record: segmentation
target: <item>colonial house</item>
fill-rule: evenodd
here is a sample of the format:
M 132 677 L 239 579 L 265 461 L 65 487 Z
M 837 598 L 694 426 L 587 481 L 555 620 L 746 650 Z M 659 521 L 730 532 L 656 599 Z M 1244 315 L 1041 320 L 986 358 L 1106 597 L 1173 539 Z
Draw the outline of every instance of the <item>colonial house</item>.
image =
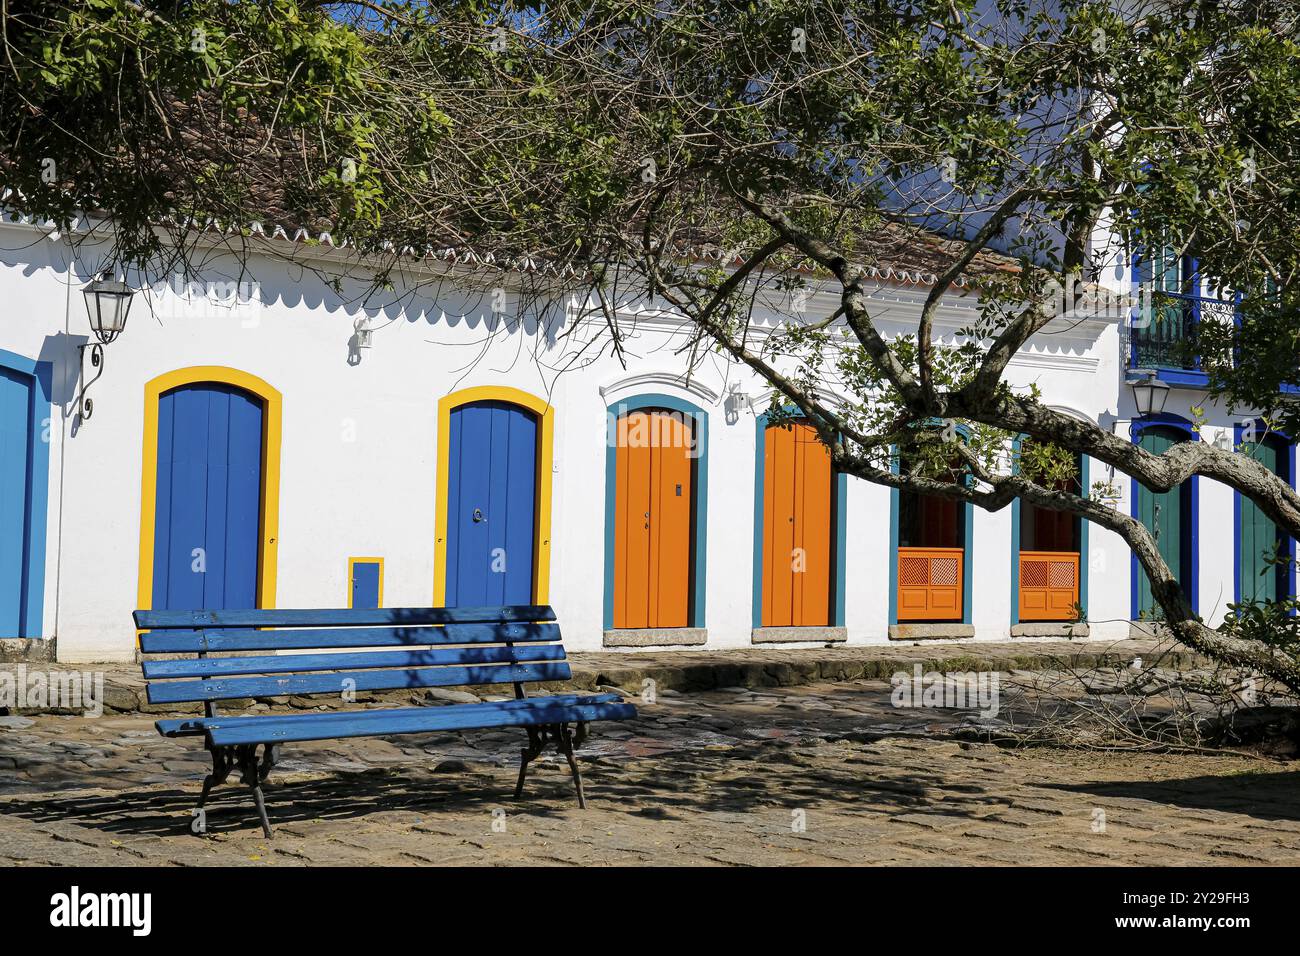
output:
M 128 274 L 129 322 L 107 345 L 91 331 L 92 283 L 108 255 L 105 244 L 6 215 L 0 223 L 0 653 L 15 658 L 125 662 L 136 654 L 133 608 L 329 607 L 552 603 L 571 649 L 730 648 L 948 638 L 980 641 L 1126 637 L 1151 604 L 1144 577 L 1118 536 L 1075 519 L 1017 504 L 996 513 L 902 493 L 837 474 L 809 428 L 768 428 L 769 389 L 744 369 L 715 355 L 688 374 L 681 350 L 689 331 L 673 313 L 641 307 L 625 315 L 624 363 L 600 342 L 606 323 L 571 307 L 542 311 L 522 291 L 535 262 L 504 268 L 446 251 L 409 252 L 391 293 L 367 296 L 368 272 L 327 236 L 256 226 L 246 261 L 233 257 L 218 226 L 208 226 L 198 280 L 150 283 Z M 1189 409 L 1203 403 L 1204 376 L 1172 346 L 1206 310 L 1224 307 L 1202 287 L 1193 261 L 1123 263 L 1103 279 L 1116 294 L 1161 282 L 1179 304 L 1154 324 L 1138 310 L 1102 308 L 1060 316 L 1015 357 L 1007 375 L 1016 386 L 1038 385 L 1047 404 L 1157 450 L 1181 440 L 1237 443 L 1251 423 L 1209 406 L 1198 428 Z M 1160 530 L 1160 543 L 1211 624 L 1240 594 L 1291 592 L 1289 573 L 1259 574 L 1276 530 L 1229 488 L 1202 479 L 1157 496 L 1085 459 L 1080 478 Z M 934 274 L 933 255 L 916 249 L 877 264 L 870 298 L 878 325 L 891 336 L 913 330 Z M 951 338 L 978 313 L 974 296 L 957 287 L 943 301 L 937 330 Z M 1154 380 L 1164 402 L 1158 414 L 1138 415 L 1132 381 Z M 1293 480 L 1294 447 L 1269 438 L 1269 464 Z M 814 290 L 805 305 L 812 316 L 834 311 L 834 293 Z M 759 306 L 759 329 L 785 322 L 781 308 Z M 103 309 L 117 307 L 112 284 L 100 286 Z

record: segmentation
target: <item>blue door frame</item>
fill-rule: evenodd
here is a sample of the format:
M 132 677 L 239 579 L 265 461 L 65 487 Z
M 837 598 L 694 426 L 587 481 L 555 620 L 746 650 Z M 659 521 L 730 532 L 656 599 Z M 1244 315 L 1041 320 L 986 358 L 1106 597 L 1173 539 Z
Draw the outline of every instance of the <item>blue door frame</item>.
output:
M 44 599 L 52 390 L 52 364 L 0 349 L 0 417 L 0 494 L 7 502 L 0 502 L 0 573 L 8 580 L 0 581 L 0 637 L 40 638 L 42 634 Z
M 1199 488 L 1198 477 L 1194 475 L 1187 480 L 1189 515 L 1186 547 L 1189 552 L 1189 572 L 1190 581 L 1182 583 L 1193 611 L 1199 614 Z M 1184 433 L 1188 441 L 1199 441 L 1200 437 L 1190 420 L 1168 412 L 1133 420 L 1130 431 L 1133 444 L 1140 444 L 1141 436 L 1145 430 L 1154 426 L 1164 426 L 1176 429 Z M 1144 573 L 1135 555 L 1131 555 L 1131 620 L 1139 620 L 1139 610 L 1140 575 Z M 1144 493 L 1141 483 L 1134 479 L 1130 479 L 1133 492 L 1131 496 L 1131 516 L 1140 521 L 1140 495 Z M 1181 581 L 1181 568 L 1175 571 Z

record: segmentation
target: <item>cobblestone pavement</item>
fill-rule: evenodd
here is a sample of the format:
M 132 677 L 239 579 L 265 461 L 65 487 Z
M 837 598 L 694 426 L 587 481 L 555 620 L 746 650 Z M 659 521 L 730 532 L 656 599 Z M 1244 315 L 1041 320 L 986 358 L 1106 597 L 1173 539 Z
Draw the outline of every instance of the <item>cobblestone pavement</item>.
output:
M 0 863 L 103 865 L 500 864 L 939 864 L 1300 864 L 1300 771 L 1287 764 L 1235 756 L 1113 755 L 1051 749 L 1011 750 L 955 739 L 950 731 L 971 715 L 953 711 L 893 709 L 884 681 L 857 681 L 755 691 L 738 688 L 688 695 L 664 693 L 632 723 L 597 725 L 582 752 L 590 810 L 577 810 L 564 761 L 550 756 L 534 767 L 524 801 L 510 800 L 522 731 L 472 732 L 302 744 L 287 747 L 267 789 L 275 840 L 264 840 L 245 788 L 227 784 L 211 801 L 206 837 L 187 833 L 201 779 L 210 765 L 198 742 L 160 739 L 146 716 L 0 718 Z

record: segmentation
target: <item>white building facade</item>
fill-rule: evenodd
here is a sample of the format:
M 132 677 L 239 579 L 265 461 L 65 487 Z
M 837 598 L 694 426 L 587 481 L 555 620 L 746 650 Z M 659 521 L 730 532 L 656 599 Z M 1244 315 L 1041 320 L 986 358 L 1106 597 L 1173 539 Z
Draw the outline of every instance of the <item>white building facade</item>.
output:
M 459 284 L 446 261 L 412 262 L 409 274 L 428 284 L 358 306 L 367 278 L 327 243 L 266 237 L 243 267 L 214 245 L 198 284 L 137 292 L 127 327 L 93 367 L 83 289 L 104 250 L 9 218 L 0 225 L 0 534 L 0 646 L 5 654 L 73 661 L 131 661 L 137 645 L 131 610 L 151 606 L 399 607 L 451 603 L 553 604 L 570 650 L 865 644 L 936 637 L 979 641 L 1126 637 L 1141 608 L 1139 574 L 1124 543 L 1102 528 L 1061 528 L 1052 550 L 1074 555 L 1074 572 L 1026 565 L 1031 520 L 1017 505 L 993 514 L 965 507 L 935 519 L 881 485 L 817 472 L 816 455 L 764 429 L 769 392 L 751 374 L 716 355 L 685 376 L 687 330 L 671 315 L 641 314 L 627 324 L 627 368 L 601 343 L 604 321 L 522 310 L 510 272 L 501 272 L 499 294 Z M 1137 440 L 1129 372 L 1135 361 L 1126 316 L 1097 314 L 1059 319 L 1017 356 L 1007 374 L 1014 386 L 1038 384 L 1046 404 Z M 1201 479 L 1190 493 L 1176 492 L 1179 541 L 1200 613 L 1213 624 L 1238 595 L 1251 519 L 1231 489 Z M 927 289 L 923 276 L 881 274 L 871 297 L 879 326 L 892 335 L 913 329 Z M 811 549 L 812 588 L 779 569 L 770 552 L 789 548 L 788 523 Z M 655 434 L 686 435 L 687 455 L 626 452 L 628 432 L 647 424 Z M 1191 440 L 1239 441 L 1244 420 L 1207 407 L 1204 423 L 1185 432 Z M 1184 429 L 1202 382 L 1182 376 L 1158 425 Z M 950 337 L 976 316 L 976 302 L 958 291 L 944 300 L 938 331 Z M 1141 504 L 1127 478 L 1119 476 L 1114 507 L 1138 512 Z M 1084 462 L 1088 484 L 1111 480 L 1100 462 Z M 1124 271 L 1107 281 L 1126 294 L 1134 277 Z M 914 535 L 955 534 L 938 547 Z M 812 296 L 810 314 L 835 299 Z M 916 581 L 925 560 L 936 581 Z M 94 412 L 83 417 L 82 386 Z

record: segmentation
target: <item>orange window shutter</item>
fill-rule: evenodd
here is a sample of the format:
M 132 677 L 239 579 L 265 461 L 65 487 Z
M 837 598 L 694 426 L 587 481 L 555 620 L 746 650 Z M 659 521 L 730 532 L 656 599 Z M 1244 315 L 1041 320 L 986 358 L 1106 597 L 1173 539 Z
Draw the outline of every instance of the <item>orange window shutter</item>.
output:
M 1078 602 L 1079 563 L 1080 557 L 1077 552 L 1031 552 L 1021 551 L 1019 561 L 1019 616 L 1022 621 L 1073 621 L 1076 616 L 1075 606 Z
M 962 618 L 962 600 L 964 552 L 959 548 L 921 548 L 899 547 L 898 551 L 897 586 L 897 617 L 899 621 L 956 621 Z

